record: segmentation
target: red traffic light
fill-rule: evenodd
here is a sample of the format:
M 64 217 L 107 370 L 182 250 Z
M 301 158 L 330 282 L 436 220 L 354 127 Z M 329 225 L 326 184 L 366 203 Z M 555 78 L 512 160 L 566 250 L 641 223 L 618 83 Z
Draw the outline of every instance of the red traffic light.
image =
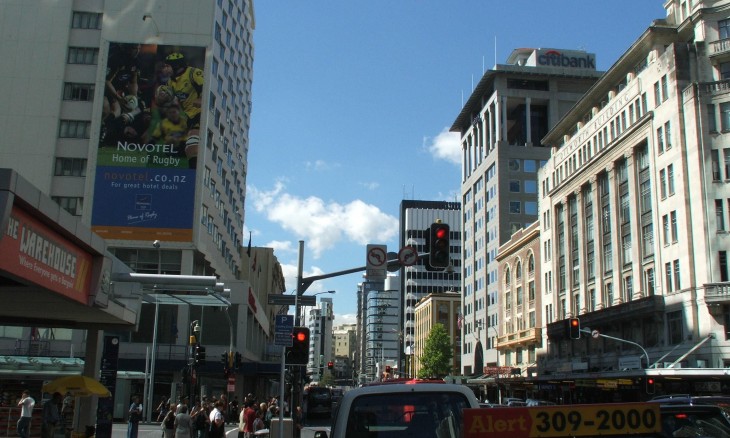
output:
M 442 228 L 438 228 L 435 232 L 435 235 L 437 239 L 442 239 L 446 237 L 447 237 L 448 231 L 448 229 L 444 227 L 440 227 Z
M 578 318 L 570 318 L 568 322 L 569 336 L 572 339 L 580 339 L 580 333 L 581 329 L 580 324 L 580 319 Z
M 304 332 L 302 331 L 295 333 L 295 337 L 296 341 L 301 342 L 303 342 L 307 340 L 307 334 Z
M 579 321 L 576 319 L 571 319 L 571 321 L 570 322 L 572 327 L 578 327 L 579 325 Z
M 331 361 L 329 361 L 327 365 L 328 367 L 328 369 L 333 369 L 334 365 L 335 364 Z

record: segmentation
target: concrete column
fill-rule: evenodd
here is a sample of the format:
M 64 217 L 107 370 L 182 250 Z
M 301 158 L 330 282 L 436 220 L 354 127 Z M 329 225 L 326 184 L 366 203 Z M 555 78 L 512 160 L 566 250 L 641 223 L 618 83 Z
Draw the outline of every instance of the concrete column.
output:
M 90 377 L 98 380 L 101 363 L 101 358 L 103 347 L 103 331 L 99 330 L 87 330 L 86 342 L 85 359 L 83 373 L 84 376 Z M 98 396 L 93 396 L 89 397 L 78 397 L 78 414 L 76 426 L 76 432 L 80 433 L 85 432 L 86 426 L 94 426 L 96 423 L 96 415 L 98 400 Z

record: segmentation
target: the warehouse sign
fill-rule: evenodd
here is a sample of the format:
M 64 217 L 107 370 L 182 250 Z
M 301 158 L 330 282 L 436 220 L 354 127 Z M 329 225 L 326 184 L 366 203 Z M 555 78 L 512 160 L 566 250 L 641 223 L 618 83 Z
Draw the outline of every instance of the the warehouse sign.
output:
M 0 269 L 56 292 L 82 303 L 87 304 L 90 285 L 92 259 L 90 255 L 21 209 L 14 207 L 0 242 Z
M 542 66 L 555 67 L 574 68 L 589 69 L 596 70 L 596 64 L 595 55 L 590 53 L 569 51 L 560 51 L 552 49 L 542 50 L 536 50 L 537 60 L 537 65 Z

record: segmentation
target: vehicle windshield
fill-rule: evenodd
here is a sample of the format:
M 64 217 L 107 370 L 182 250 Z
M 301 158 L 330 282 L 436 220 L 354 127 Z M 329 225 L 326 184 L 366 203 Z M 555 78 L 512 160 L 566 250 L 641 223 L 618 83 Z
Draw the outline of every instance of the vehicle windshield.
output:
M 397 394 L 375 394 L 359 397 L 354 400 L 347 420 L 346 433 L 347 438 L 389 438 L 393 437 L 444 438 L 457 438 L 461 436 L 462 418 L 462 411 L 470 407 L 467 399 L 464 395 L 456 393 L 416 392 Z
M 706 410 L 689 409 L 685 412 L 662 413 L 662 429 L 665 436 L 684 437 L 730 437 L 730 429 L 728 421 L 718 414 L 718 411 Z

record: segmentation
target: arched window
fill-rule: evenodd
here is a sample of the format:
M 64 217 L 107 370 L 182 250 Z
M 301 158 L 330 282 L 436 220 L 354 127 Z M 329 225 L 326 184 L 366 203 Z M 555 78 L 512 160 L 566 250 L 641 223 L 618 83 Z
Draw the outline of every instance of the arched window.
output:
M 529 274 L 533 274 L 535 269 L 535 265 L 534 254 L 530 253 L 529 257 L 528 258 L 528 272 Z
M 511 274 L 510 269 L 511 268 L 507 267 L 505 273 L 505 283 L 508 287 L 510 285 L 511 281 Z
M 519 280 L 522 278 L 522 268 L 521 261 L 517 261 L 516 268 L 516 279 Z

